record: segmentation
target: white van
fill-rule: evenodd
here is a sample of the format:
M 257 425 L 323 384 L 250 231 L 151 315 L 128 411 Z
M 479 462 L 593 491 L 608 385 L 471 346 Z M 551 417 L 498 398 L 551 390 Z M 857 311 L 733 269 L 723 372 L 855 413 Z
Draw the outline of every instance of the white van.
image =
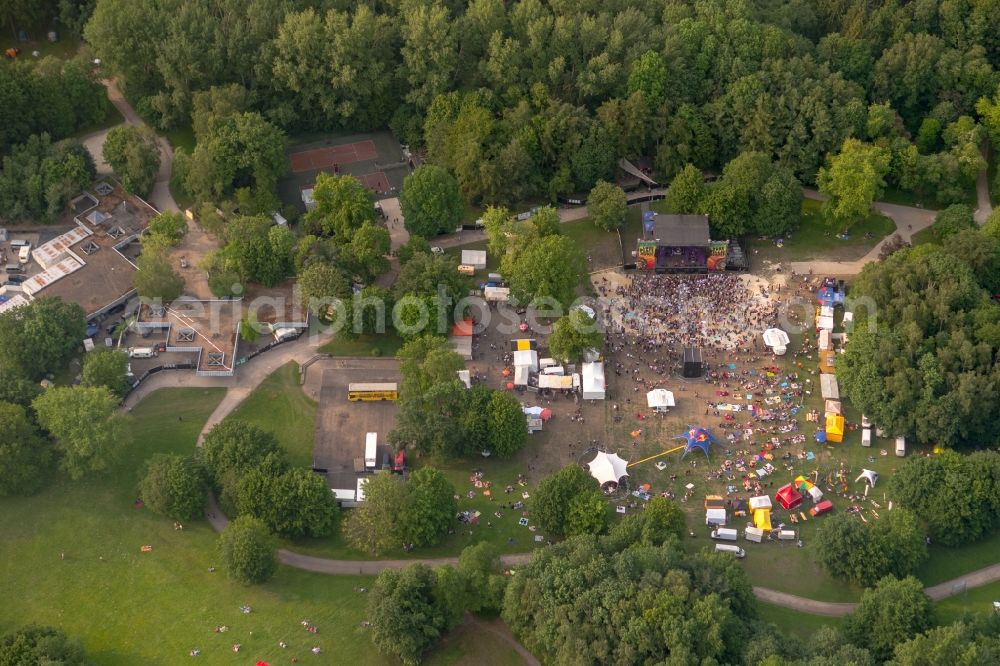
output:
M 277 342 L 283 342 L 297 338 L 299 334 L 299 330 L 295 328 L 279 328 L 273 331 L 274 340 Z
M 906 454 L 906 444 L 905 437 L 897 437 L 895 440 L 895 455 L 899 457 L 904 457 Z
M 21 247 L 19 251 L 18 257 L 18 261 L 22 264 L 26 264 L 30 261 L 31 255 L 31 248 L 30 244 Z
M 744 532 L 745 540 L 757 543 L 762 543 L 764 536 L 764 530 L 756 527 L 747 527 Z
M 155 350 L 150 347 L 133 347 L 128 349 L 129 358 L 153 358 L 156 354 Z
M 862 431 L 862 436 L 861 445 L 864 447 L 871 447 L 872 443 L 872 432 L 871 428 L 864 428 Z
M 733 555 L 735 558 L 740 559 L 744 558 L 746 553 L 742 548 L 734 545 L 724 544 L 715 544 L 715 552 L 720 553 L 727 553 Z
M 735 529 L 719 527 L 712 531 L 710 535 L 712 539 L 730 541 L 736 541 L 738 537 L 738 531 Z

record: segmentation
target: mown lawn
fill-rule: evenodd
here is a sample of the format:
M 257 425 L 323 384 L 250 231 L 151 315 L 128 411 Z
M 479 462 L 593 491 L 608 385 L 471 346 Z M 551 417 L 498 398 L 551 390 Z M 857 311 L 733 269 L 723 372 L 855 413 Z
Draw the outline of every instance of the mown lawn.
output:
M 320 348 L 321 352 L 332 356 L 363 357 L 373 356 L 380 357 L 393 357 L 403 344 L 403 340 L 393 331 L 387 331 L 386 333 L 374 335 L 361 335 L 354 338 L 346 338 L 338 336 Z
M 202 650 L 201 664 L 243 664 L 258 659 L 287 661 L 294 652 L 305 658 L 314 644 L 357 664 L 389 664 L 374 653 L 360 624 L 365 609 L 353 587 L 371 584 L 368 578 L 320 576 L 283 568 L 270 583 L 250 588 L 229 581 L 222 571 L 208 572 L 216 564 L 215 534 L 203 520 L 174 531 L 172 521 L 132 505 L 145 461 L 154 453 L 191 453 L 202 425 L 224 394 L 220 389 L 165 389 L 154 393 L 133 410 L 136 443 L 106 475 L 74 483 L 61 478 L 35 497 L 0 500 L 0 524 L 4 524 L 4 537 L 0 544 L 0 577 L 4 582 L 4 603 L 0 605 L 0 631 L 31 622 L 55 625 L 81 638 L 97 664 L 131 666 L 135 664 L 164 665 L 183 663 L 193 647 Z M 304 632 L 298 621 L 308 617 L 323 632 L 315 637 Z M 212 631 L 219 624 L 231 627 L 224 636 Z M 244 646 L 243 652 L 235 655 L 230 647 L 237 642 Z M 249 616 L 239 612 L 244 603 L 255 609 Z M 279 639 L 290 643 L 287 652 L 277 647 Z M 141 554 L 140 546 L 149 544 L 154 550 Z
M 299 382 L 299 365 L 291 361 L 277 370 L 269 377 L 242 403 L 227 418 L 247 421 L 273 433 L 287 453 L 291 464 L 300 467 L 311 467 L 315 433 L 315 418 L 318 404 L 304 393 Z
M 895 228 L 893 221 L 881 214 L 873 211 L 867 218 L 851 227 L 846 240 L 838 238 L 836 228 L 828 224 L 822 217 L 820 211 L 821 202 L 803 198 L 801 220 L 797 228 L 784 237 L 783 247 L 778 248 L 774 240 L 751 239 L 748 246 L 756 262 L 767 259 L 775 262 L 817 260 L 851 261 L 861 258 L 886 236 L 894 232 Z
M 927 586 L 935 585 L 975 570 L 997 563 L 1000 557 L 1000 530 L 983 540 L 969 545 L 951 548 L 932 543 L 929 549 L 930 557 L 915 575 Z
M 1000 601 L 1000 581 L 980 587 L 969 589 L 963 593 L 943 600 L 935 604 L 939 624 L 949 624 L 961 619 L 966 613 L 977 614 L 993 614 L 994 610 L 992 605 L 994 601 Z

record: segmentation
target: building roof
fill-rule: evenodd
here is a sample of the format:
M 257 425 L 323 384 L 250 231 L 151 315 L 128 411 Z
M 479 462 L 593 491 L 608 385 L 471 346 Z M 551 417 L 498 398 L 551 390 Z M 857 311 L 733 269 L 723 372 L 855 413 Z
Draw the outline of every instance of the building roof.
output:
M 704 215 L 678 214 L 656 214 L 654 221 L 654 230 L 653 235 L 661 245 L 677 247 L 692 246 L 707 246 L 711 243 L 708 217 Z

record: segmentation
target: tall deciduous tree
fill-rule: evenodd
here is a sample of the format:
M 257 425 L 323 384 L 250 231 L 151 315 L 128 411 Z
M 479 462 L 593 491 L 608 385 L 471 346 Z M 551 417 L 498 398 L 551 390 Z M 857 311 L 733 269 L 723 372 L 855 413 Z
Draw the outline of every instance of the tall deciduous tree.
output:
M 39 489 L 51 456 L 47 444 L 38 432 L 37 428 L 29 419 L 23 406 L 0 401 L 0 429 L 5 435 L 0 441 L 0 497 L 12 495 L 28 495 Z
M 403 44 L 401 51 L 403 63 L 403 75 L 411 88 L 405 98 L 419 110 L 426 109 L 436 95 L 446 92 L 453 84 L 458 60 L 457 37 L 447 9 L 440 1 L 409 5 L 403 16 L 402 32 Z
M 65 302 L 57 297 L 42 297 L 23 307 L 10 310 L 0 314 L 0 365 L 18 369 L 22 375 L 30 379 L 40 379 L 43 375 L 61 370 L 86 334 L 85 312 L 78 304 Z
M 400 524 L 399 517 L 405 509 L 407 490 L 404 484 L 397 476 L 389 474 L 377 474 L 368 478 L 364 486 L 364 503 L 347 515 L 343 523 L 343 533 L 348 542 L 357 549 L 372 555 L 378 555 L 388 550 L 399 547 L 403 539 L 403 525 Z
M 103 386 L 109 389 L 116 396 L 123 398 L 129 386 L 129 380 L 127 373 L 129 363 L 127 354 L 121 351 L 104 349 L 97 349 L 88 353 L 84 360 L 82 371 L 82 385 L 87 386 Z
M 139 485 L 139 494 L 146 506 L 158 513 L 177 520 L 188 521 L 200 518 L 206 506 L 208 486 L 205 471 L 196 461 L 177 455 L 157 455 L 148 462 L 146 473 Z
M 847 620 L 845 631 L 852 642 L 869 650 L 880 660 L 887 660 L 892 656 L 895 646 L 934 626 L 935 616 L 933 604 L 924 592 L 920 581 L 912 576 L 898 580 L 892 577 L 887 577 L 878 581 L 874 588 L 865 590 L 856 610 Z
M 227 419 L 212 428 L 205 437 L 201 449 L 201 458 L 212 478 L 218 483 L 225 472 L 231 471 L 242 474 L 257 466 L 267 457 L 273 455 L 281 455 L 281 450 L 273 434 L 245 421 L 234 419 Z
M 827 166 L 820 169 L 816 178 L 820 192 L 827 196 L 823 209 L 828 218 L 842 229 L 846 229 L 869 215 L 871 203 L 881 195 L 890 164 L 890 156 L 887 149 L 862 143 L 856 139 L 846 139 L 840 153 L 829 158 Z
M 587 209 L 596 226 L 608 232 L 623 228 L 628 212 L 628 202 L 624 191 L 618 186 L 606 181 L 599 181 L 590 192 L 587 201 Z
M 335 238 L 341 241 L 349 241 L 355 232 L 366 222 L 374 222 L 375 218 L 374 200 L 371 193 L 354 177 L 349 175 L 340 176 L 321 173 L 317 177 L 313 192 L 316 207 L 305 215 L 306 226 L 314 233 L 321 233 Z
M 429 238 L 445 232 L 453 231 L 461 221 L 464 210 L 464 203 L 456 179 L 445 169 L 439 166 L 427 164 L 420 167 L 405 178 L 402 192 L 400 196 L 400 205 L 406 229 L 412 234 Z
M 575 308 L 555 322 L 549 342 L 550 350 L 555 358 L 568 362 L 572 362 L 591 349 L 602 350 L 604 342 L 604 338 L 595 320 L 591 318 L 580 308 Z
M 106 387 L 52 387 L 42 394 L 32 402 L 39 424 L 50 434 L 60 455 L 60 467 L 73 479 L 78 479 L 89 473 L 105 470 L 131 442 L 131 433 L 125 418 L 116 414 L 118 400 Z
M 600 496 L 597 481 L 578 465 L 570 465 L 543 479 L 533 495 L 531 505 L 533 519 L 543 531 L 549 535 L 558 537 L 566 535 L 569 527 L 570 507 L 575 498 L 592 494 Z
M 671 211 L 675 213 L 688 214 L 697 212 L 701 207 L 702 202 L 708 191 L 703 174 L 700 170 L 691 164 L 687 164 L 674 178 L 669 185 L 666 201 Z
M 228 524 L 218 540 L 218 548 L 222 564 L 231 578 L 245 584 L 257 584 L 265 582 L 271 578 L 277 570 L 277 541 L 269 532 L 263 522 L 251 516 L 240 516 Z
M 551 298 L 565 306 L 574 299 L 576 289 L 586 273 L 586 260 L 578 246 L 571 238 L 560 235 L 549 235 L 514 254 L 508 253 L 502 260 L 502 270 L 510 285 L 512 295 L 519 303 L 528 303 L 540 298 Z
M 372 641 L 379 652 L 397 657 L 408 666 L 419 664 L 424 653 L 439 640 L 452 625 L 438 589 L 438 574 L 423 564 L 413 564 L 401 570 L 386 569 L 378 576 L 369 597 L 368 614 L 370 618 Z
M 345 299 L 349 298 L 351 290 L 349 282 L 341 271 L 327 263 L 319 261 L 313 261 L 299 274 L 296 285 L 299 291 L 299 301 L 301 307 L 319 315 L 324 315 L 336 299 Z
M 143 241 L 143 250 L 136 262 L 137 270 L 133 277 L 133 284 L 141 298 L 164 303 L 170 303 L 179 298 L 183 292 L 185 285 L 184 278 L 174 269 L 167 249 L 162 243 Z
M 488 407 L 488 414 L 489 448 L 492 453 L 501 458 L 510 458 L 518 452 L 525 446 L 527 439 L 527 433 L 525 417 L 518 399 L 510 393 L 499 391 L 493 391 Z
M 110 166 L 126 191 L 144 197 L 148 195 L 152 190 L 160 164 L 160 154 L 155 135 L 148 128 L 134 125 L 124 125 L 111 129 L 108 133 L 102 149 L 104 159 Z
M 0 637 L 0 663 L 22 665 L 87 666 L 92 663 L 83 648 L 79 639 L 67 637 L 62 631 L 51 627 L 25 626 L 7 633 Z
M 431 467 L 424 467 L 414 471 L 406 481 L 406 497 L 403 510 L 398 520 L 405 540 L 416 546 L 436 545 L 456 518 L 457 504 L 455 497 L 455 488 L 439 470 Z

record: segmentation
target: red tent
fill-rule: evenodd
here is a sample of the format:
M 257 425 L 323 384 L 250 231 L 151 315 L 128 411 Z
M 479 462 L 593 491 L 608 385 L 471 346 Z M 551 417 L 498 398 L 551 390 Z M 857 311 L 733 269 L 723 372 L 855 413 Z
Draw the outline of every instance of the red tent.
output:
M 775 498 L 778 504 L 784 509 L 789 510 L 798 506 L 802 501 L 802 496 L 790 483 L 778 489 L 776 493 Z

